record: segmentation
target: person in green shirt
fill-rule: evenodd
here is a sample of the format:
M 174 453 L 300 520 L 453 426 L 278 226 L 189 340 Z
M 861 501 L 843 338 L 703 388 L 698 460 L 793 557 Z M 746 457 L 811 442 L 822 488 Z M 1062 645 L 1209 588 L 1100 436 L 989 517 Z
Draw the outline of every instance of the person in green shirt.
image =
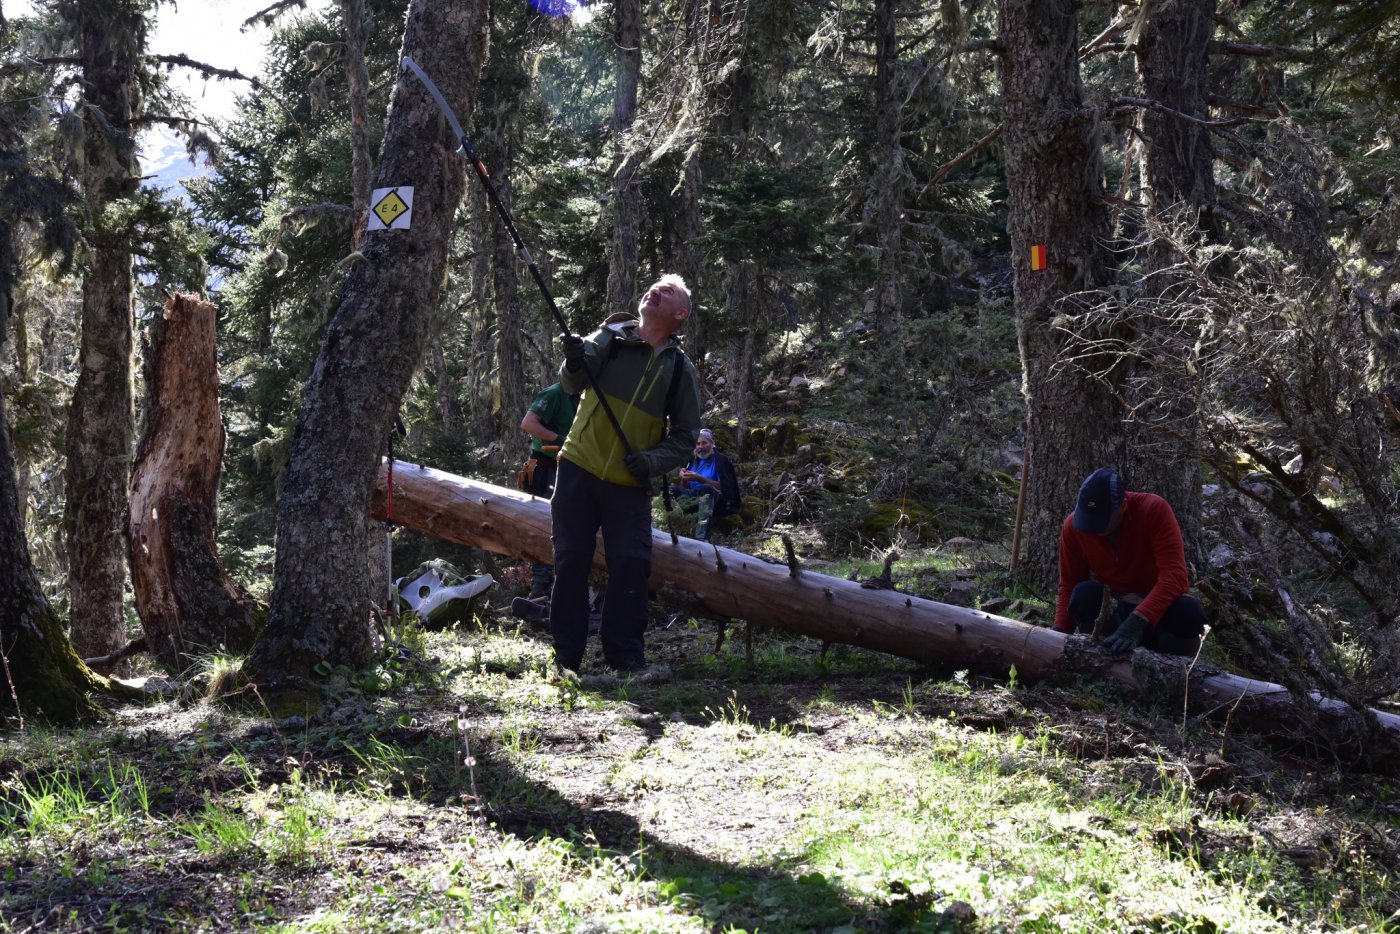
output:
M 520 423 L 520 429 L 531 437 L 531 460 L 535 463 L 525 492 L 548 499 L 553 493 L 557 468 L 557 456 L 573 423 L 578 408 L 579 394 L 567 392 L 557 381 L 537 394 Z M 552 589 L 554 574 L 552 565 L 535 561 L 532 565 L 532 583 L 529 600 L 548 600 Z

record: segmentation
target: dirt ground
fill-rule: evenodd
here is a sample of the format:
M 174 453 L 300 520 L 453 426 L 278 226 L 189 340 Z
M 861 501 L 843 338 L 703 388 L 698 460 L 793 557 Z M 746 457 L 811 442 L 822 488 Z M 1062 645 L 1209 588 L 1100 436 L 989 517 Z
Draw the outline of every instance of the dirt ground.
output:
M 826 880 L 814 871 L 811 842 L 834 814 L 861 812 L 871 790 L 841 791 L 856 762 L 894 763 L 889 793 L 900 790 L 898 764 L 945 753 L 954 756 L 1012 736 L 1037 737 L 1041 757 L 1091 795 L 1099 788 L 1182 788 L 1196 817 L 1132 832 L 1207 869 L 1217 857 L 1263 847 L 1312 875 L 1400 870 L 1400 800 L 1392 783 L 1324 758 L 1302 741 L 1290 747 L 1170 715 L 1097 686 L 1015 687 L 850 649 L 758 632 L 732 627 L 717 655 L 717 624 L 661 620 L 649 633 L 649 655 L 664 677 L 646 682 L 585 674 L 580 686 L 562 685 L 549 669 L 546 639 L 499 612 L 480 630 L 436 636 L 401 660 L 402 683 L 381 692 L 348 689 L 312 716 L 274 722 L 195 698 L 118 709 L 105 729 L 7 741 L 0 764 L 11 821 L 0 916 L 3 930 L 288 929 L 434 929 L 468 923 L 437 903 L 467 872 L 474 905 L 491 900 L 491 884 L 510 890 L 515 907 L 494 929 L 649 929 L 634 912 L 665 909 L 654 924 L 704 930 L 899 930 L 934 918 L 937 929 L 999 929 L 1008 919 L 958 920 L 946 898 L 911 916 L 908 901 L 870 899 Z M 114 762 L 138 767 L 149 793 L 149 814 L 82 822 L 24 841 L 20 788 L 58 767 L 99 777 Z M 647 886 L 621 914 L 593 905 L 603 920 L 578 921 L 582 909 L 554 891 L 558 881 L 518 841 L 566 841 L 572 867 L 606 865 Z M 265 836 L 242 847 L 211 845 L 185 830 L 227 802 Z M 310 846 L 286 829 L 318 788 Z M 1396 894 L 1370 894 L 1367 918 L 1400 908 Z M 87 799 L 102 805 L 96 778 Z

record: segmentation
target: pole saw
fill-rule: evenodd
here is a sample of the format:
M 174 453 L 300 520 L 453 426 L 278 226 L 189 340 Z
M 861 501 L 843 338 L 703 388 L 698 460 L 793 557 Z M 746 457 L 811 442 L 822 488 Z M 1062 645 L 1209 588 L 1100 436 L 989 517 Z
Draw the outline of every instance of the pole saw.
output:
M 560 311 L 538 267 L 518 231 L 509 210 L 502 200 L 488 169 L 477 153 L 473 144 L 461 126 L 454 112 L 433 81 L 411 57 L 403 56 L 401 71 L 412 71 L 435 101 L 459 143 L 459 149 L 468 159 L 485 189 L 489 199 L 496 209 L 517 250 L 524 259 L 528 268 L 564 338 L 574 337 L 567 322 Z M 622 426 L 597 383 L 596 378 L 585 362 L 583 369 L 589 385 L 598 399 L 599 405 L 618 436 L 626 456 L 631 457 L 635 452 L 624 433 Z

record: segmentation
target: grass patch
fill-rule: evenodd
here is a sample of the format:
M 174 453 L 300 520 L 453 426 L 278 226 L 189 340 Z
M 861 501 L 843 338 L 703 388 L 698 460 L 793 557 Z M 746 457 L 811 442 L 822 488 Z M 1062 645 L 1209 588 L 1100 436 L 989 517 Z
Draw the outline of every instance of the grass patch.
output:
M 0 930 L 142 929 L 218 925 L 265 931 L 605 930 L 610 931 L 1226 931 L 1377 930 L 1398 906 L 1390 883 L 1400 846 L 1393 782 L 1278 766 L 1236 731 L 1230 738 L 1232 779 L 1207 789 L 1188 778 L 1198 749 L 1220 750 L 1219 735 L 1189 736 L 1098 686 L 1015 689 L 960 675 L 936 681 L 904 660 L 755 631 L 751 656 L 739 626 L 716 653 L 711 631 L 680 625 L 649 634 L 649 652 L 675 674 L 662 682 L 618 681 L 592 688 L 553 677 L 544 638 L 489 625 L 424 635 L 399 673 L 375 691 L 346 684 L 315 717 L 272 722 L 200 702 L 126 709 L 100 728 L 12 735 L 0 755 Z

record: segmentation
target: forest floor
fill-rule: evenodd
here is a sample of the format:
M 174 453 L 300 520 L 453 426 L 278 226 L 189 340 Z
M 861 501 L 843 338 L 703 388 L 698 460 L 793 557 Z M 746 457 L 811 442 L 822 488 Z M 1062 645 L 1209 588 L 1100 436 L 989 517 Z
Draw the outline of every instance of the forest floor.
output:
M 1155 707 L 1096 683 L 1054 687 L 990 681 L 863 651 L 734 626 L 717 651 L 717 623 L 665 617 L 647 635 L 660 678 L 618 680 L 591 655 L 580 683 L 553 674 L 547 638 L 507 614 L 510 592 L 494 592 L 469 623 L 440 634 L 411 629 L 375 670 L 333 672 L 325 706 L 309 717 L 275 721 L 197 696 L 115 709 L 100 727 L 60 732 L 31 728 L 0 747 L 0 930 L 541 931 L 1382 931 L 1400 904 L 1400 787 L 1298 747 L 1286 748 L 1208 721 L 1183 721 L 1179 701 Z

